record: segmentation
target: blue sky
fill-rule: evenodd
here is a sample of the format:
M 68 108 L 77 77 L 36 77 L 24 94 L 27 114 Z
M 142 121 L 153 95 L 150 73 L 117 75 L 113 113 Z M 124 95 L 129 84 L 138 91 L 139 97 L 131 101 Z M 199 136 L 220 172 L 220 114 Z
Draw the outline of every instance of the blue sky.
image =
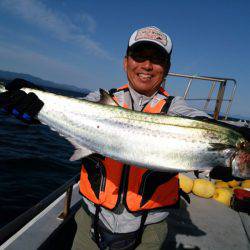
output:
M 0 69 L 31 74 L 44 79 L 90 89 L 117 87 L 126 82 L 126 76 L 123 71 L 122 62 L 129 36 L 135 29 L 152 25 L 157 26 L 170 35 L 173 42 L 172 67 L 170 71 L 193 75 L 206 75 L 235 78 L 239 84 L 231 113 L 243 115 L 250 117 L 250 69 L 249 65 L 250 51 L 250 34 L 249 30 L 250 18 L 250 2 L 246 0 L 232 0 L 208 1 L 184 0 L 174 1 L 160 0 L 148 1 L 144 0 L 128 1 L 52 0 L 0 0 Z M 171 79 L 173 86 L 169 89 L 174 94 L 183 94 L 178 87 L 174 89 L 178 83 Z M 200 91 L 197 85 L 196 93 Z

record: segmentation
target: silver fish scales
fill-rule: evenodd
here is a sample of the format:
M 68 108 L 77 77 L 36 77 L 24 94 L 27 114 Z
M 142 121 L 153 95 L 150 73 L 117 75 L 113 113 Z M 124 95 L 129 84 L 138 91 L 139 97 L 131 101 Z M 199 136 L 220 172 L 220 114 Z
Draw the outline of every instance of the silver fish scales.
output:
M 95 152 L 122 162 L 159 171 L 164 171 L 183 172 L 195 170 L 208 170 L 217 166 L 226 167 L 233 167 L 234 174 L 243 178 L 250 178 L 250 170 L 249 144 L 241 134 L 230 128 L 212 123 L 189 118 L 173 117 L 160 114 L 151 114 L 133 111 L 116 106 L 111 97 L 106 92 L 101 91 L 102 96 L 99 103 L 92 102 L 85 100 L 72 98 L 40 90 L 24 88 L 24 92 L 34 92 L 45 104 L 38 115 L 38 119 L 45 124 L 65 137 L 75 146 L 76 150 L 70 160 L 77 160 Z M 3 86 L 0 86 L 0 92 L 4 91 Z

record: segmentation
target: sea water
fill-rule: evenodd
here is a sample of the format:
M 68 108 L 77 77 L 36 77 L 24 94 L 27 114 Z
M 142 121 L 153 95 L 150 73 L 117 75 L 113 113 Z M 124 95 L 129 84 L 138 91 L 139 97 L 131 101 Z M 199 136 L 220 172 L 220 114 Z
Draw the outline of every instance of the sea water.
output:
M 80 173 L 81 161 L 71 162 L 69 160 L 74 150 L 73 146 L 65 139 L 44 125 L 27 125 L 13 117 L 0 114 L 0 228 L 33 206 L 59 187 L 75 175 Z

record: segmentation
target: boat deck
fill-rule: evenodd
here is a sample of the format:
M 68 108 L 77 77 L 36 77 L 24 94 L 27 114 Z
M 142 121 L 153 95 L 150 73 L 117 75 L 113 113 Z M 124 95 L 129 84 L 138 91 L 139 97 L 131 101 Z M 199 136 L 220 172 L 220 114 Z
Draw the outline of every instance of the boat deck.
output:
M 250 216 L 244 213 L 239 213 L 212 199 L 201 198 L 191 194 L 190 197 L 191 201 L 190 205 L 183 202 L 180 210 L 172 210 L 168 218 L 168 226 L 169 228 L 166 240 L 173 249 L 229 249 L 250 249 L 249 241 L 250 233 Z
M 243 213 L 239 213 L 214 200 L 202 198 L 190 194 L 191 203 L 189 204 L 182 200 L 180 209 L 171 209 L 167 219 L 168 227 L 168 231 L 165 244 L 169 246 L 168 249 L 209 249 L 214 250 L 229 249 L 234 249 L 250 250 L 249 236 L 250 230 L 250 219 L 249 215 Z M 61 225 L 62 221 L 57 218 L 61 211 L 63 203 L 63 197 L 60 197 L 55 203 L 51 204 L 49 208 L 34 218 L 32 221 L 0 247 L 0 249 L 14 250 L 21 249 L 38 249 L 42 250 L 47 249 L 70 249 L 76 229 L 73 217 L 67 220 Z M 78 192 L 78 187 L 75 187 L 73 193 L 73 201 L 72 208 L 74 212 L 79 208 L 81 198 Z

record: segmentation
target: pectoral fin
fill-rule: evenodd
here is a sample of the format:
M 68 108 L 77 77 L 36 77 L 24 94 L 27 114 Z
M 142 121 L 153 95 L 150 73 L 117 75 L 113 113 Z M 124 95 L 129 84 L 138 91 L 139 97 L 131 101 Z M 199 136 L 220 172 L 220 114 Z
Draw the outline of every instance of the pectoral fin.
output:
M 93 151 L 90 150 L 86 148 L 78 148 L 80 149 L 76 149 L 74 152 L 74 153 L 69 160 L 71 161 L 75 161 L 81 159 L 90 155 L 93 154 Z
M 66 138 L 75 148 L 75 150 L 73 154 L 69 160 L 71 161 L 75 161 L 81 159 L 90 155 L 96 152 L 91 151 L 91 150 L 80 145 L 76 142 L 74 138 Z

